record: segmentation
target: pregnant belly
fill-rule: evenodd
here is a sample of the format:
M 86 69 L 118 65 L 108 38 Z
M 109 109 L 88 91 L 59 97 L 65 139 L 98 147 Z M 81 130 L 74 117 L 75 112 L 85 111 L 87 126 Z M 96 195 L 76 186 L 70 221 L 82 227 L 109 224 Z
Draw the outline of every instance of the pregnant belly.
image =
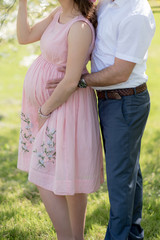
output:
M 62 78 L 64 74 L 60 72 L 57 70 L 57 66 L 53 64 L 48 62 L 42 58 L 41 57 L 41 56 L 36 59 L 28 70 L 27 74 L 26 75 L 24 83 L 24 87 L 25 97 L 30 104 L 38 105 L 37 104 L 41 106 L 44 102 L 48 99 L 52 92 L 47 89 L 46 90 L 46 85 L 49 80 L 53 80 L 58 78 Z

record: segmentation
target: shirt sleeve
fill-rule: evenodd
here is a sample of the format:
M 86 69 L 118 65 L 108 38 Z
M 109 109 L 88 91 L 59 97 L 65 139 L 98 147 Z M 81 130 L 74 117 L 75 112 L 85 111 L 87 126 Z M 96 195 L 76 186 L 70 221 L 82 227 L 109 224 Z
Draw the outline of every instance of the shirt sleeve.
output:
M 141 15 L 132 15 L 126 19 L 119 25 L 118 38 L 116 52 L 115 56 L 120 59 L 136 63 L 140 63 L 143 61 L 144 57 L 146 54 L 149 46 L 153 37 L 155 31 L 155 27 L 154 16 L 152 20 L 152 22 L 148 17 Z

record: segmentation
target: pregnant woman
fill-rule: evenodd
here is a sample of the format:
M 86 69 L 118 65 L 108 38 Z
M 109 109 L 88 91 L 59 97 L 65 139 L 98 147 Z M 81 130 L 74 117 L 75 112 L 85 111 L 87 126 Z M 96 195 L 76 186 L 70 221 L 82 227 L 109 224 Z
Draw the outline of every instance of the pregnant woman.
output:
M 20 0 L 17 23 L 17 34 L 19 43 L 24 44 L 40 41 L 41 55 L 33 62 L 26 75 L 24 83 L 21 119 L 21 125 L 19 151 L 18 164 L 18 168 L 29 173 L 29 181 L 33 183 L 38 187 L 41 198 L 52 221 L 56 231 L 59 240 L 80 240 L 84 239 L 84 233 L 85 217 L 87 201 L 87 194 L 93 192 L 97 191 L 103 181 L 103 174 L 102 153 L 99 129 L 96 98 L 94 91 L 90 88 L 77 88 L 78 83 L 82 74 L 87 72 L 86 65 L 88 62 L 94 45 L 95 35 L 96 19 L 95 6 L 93 2 L 89 0 L 59 0 L 61 6 L 56 9 L 45 19 L 31 28 L 27 21 L 27 0 Z M 48 80 L 62 78 L 55 90 L 48 90 L 46 87 Z M 66 73 L 61 73 L 58 69 L 66 66 Z

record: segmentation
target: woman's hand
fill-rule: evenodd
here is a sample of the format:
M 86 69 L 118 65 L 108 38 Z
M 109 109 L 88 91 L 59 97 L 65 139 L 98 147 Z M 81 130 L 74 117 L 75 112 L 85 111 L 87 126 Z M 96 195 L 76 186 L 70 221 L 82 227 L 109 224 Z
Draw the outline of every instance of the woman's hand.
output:
M 19 4 L 22 3 L 27 3 L 27 0 L 19 0 Z
M 39 131 L 41 128 L 49 117 L 50 117 L 50 112 L 48 115 L 47 110 L 45 107 L 45 104 L 41 107 L 40 108 L 38 111 L 38 127 Z
M 40 130 L 46 121 L 48 119 L 42 118 L 38 115 L 38 130 Z

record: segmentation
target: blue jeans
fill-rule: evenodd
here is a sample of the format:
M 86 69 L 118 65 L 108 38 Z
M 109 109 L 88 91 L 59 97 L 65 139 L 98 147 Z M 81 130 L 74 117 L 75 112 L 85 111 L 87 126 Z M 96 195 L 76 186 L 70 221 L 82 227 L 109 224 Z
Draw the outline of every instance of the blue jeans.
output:
M 148 116 L 150 107 L 150 99 L 148 91 L 146 90 L 142 93 L 123 97 L 119 100 L 104 99 L 100 99 L 98 104 L 99 108 L 100 121 L 106 157 L 107 180 L 110 203 L 110 218 L 105 238 L 105 240 L 142 240 L 144 237 L 144 232 L 140 225 L 142 216 L 142 177 L 139 162 L 141 144 L 141 140 Z

